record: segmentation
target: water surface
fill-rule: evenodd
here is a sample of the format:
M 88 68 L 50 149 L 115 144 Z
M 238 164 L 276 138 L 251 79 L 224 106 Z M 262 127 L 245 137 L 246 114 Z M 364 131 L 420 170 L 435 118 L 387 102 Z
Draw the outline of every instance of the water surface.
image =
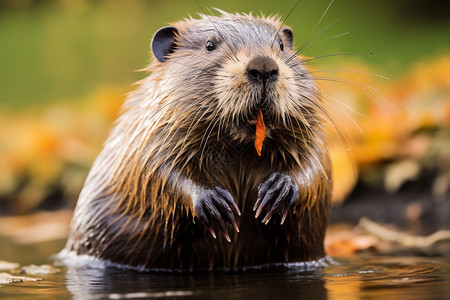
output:
M 179 274 L 161 273 L 141 273 L 127 270 L 111 269 L 68 268 L 60 267 L 60 273 L 48 275 L 32 275 L 36 277 L 42 277 L 42 281 L 0 285 L 0 299 L 143 299 L 150 298 L 185 299 L 276 299 L 280 297 L 288 299 L 393 299 L 397 300 L 408 299 L 450 299 L 450 257 L 420 257 L 406 256 L 392 257 L 364 255 L 350 258 L 334 258 L 338 264 L 322 268 L 316 268 L 298 265 L 285 268 L 275 268 L 228 273 Z M 64 241 L 38 244 L 30 246 L 16 245 L 9 240 L 0 238 L 0 259 L 18 262 L 22 265 L 32 264 L 53 263 L 51 255 L 59 251 L 64 245 Z

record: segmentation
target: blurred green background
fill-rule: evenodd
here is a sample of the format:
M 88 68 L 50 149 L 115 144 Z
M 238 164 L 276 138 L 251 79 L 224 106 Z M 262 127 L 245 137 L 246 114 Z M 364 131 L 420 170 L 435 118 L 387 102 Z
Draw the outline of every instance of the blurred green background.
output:
M 194 0 L 182 1 L 120 0 L 0 0 L 0 108 L 19 110 L 56 101 L 73 101 L 90 94 L 101 85 L 129 85 L 145 75 L 134 71 L 145 67 L 149 61 L 149 45 L 153 33 L 160 27 L 190 15 L 194 16 L 201 10 Z M 360 1 L 356 0 L 337 0 L 332 5 L 320 29 L 336 20 L 341 20 L 316 41 L 345 32 L 350 34 L 325 43 L 311 49 L 306 55 L 311 56 L 333 53 L 368 52 L 395 54 L 394 56 L 359 56 L 360 60 L 365 60 L 388 76 L 394 76 L 412 62 L 440 54 L 450 50 L 450 2 L 433 0 Z M 266 1 L 262 0 L 238 1 L 198 0 L 203 9 L 215 7 L 230 11 L 287 15 L 297 1 Z M 326 0 L 303 0 L 287 20 L 287 24 L 294 27 L 296 44 L 300 45 L 312 30 L 330 2 Z

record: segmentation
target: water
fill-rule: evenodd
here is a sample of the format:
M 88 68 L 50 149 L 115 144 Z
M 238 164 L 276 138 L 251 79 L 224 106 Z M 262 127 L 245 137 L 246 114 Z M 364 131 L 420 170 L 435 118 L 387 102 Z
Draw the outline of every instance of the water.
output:
M 390 257 L 361 256 L 349 258 L 334 258 L 339 264 L 317 269 L 308 270 L 303 267 L 293 267 L 282 270 L 274 269 L 233 273 L 176 274 L 144 273 L 114 269 L 73 269 L 61 268 L 59 273 L 48 275 L 35 275 L 32 277 L 42 277 L 43 281 L 8 284 L 0 284 L 0 299 L 152 299 L 156 298 L 171 299 L 274 299 L 281 297 L 288 299 L 370 299 L 396 300 L 409 299 L 450 299 L 450 257 Z M 10 240 L 0 238 L 0 259 L 18 262 L 22 265 L 52 263 L 51 255 L 59 251 L 64 246 L 64 241 L 45 243 L 29 246 L 14 245 Z

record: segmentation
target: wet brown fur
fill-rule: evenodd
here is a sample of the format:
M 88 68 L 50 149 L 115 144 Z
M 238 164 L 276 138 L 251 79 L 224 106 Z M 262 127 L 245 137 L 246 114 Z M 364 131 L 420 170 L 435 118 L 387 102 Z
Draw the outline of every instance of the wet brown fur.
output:
M 280 54 L 276 44 L 269 45 L 281 26 L 279 19 L 221 12 L 223 16 L 192 18 L 173 24 L 178 28 L 177 47 L 166 62 L 155 61 L 146 69 L 151 73 L 125 103 L 123 111 L 88 176 L 77 205 L 66 250 L 123 265 L 148 269 L 226 269 L 275 263 L 316 260 L 325 256 L 323 242 L 328 216 L 331 185 L 330 168 L 322 124 L 323 111 L 317 90 L 298 57 L 286 63 L 295 52 L 291 48 Z M 285 74 L 266 97 L 278 101 L 267 104 L 266 110 L 272 119 L 263 148 L 262 156 L 258 157 L 253 146 L 254 136 L 241 128 L 251 114 L 252 102 L 261 97 L 261 92 L 249 86 L 240 74 L 250 58 L 260 51 L 272 57 L 280 64 L 280 73 Z M 186 192 L 187 181 L 206 187 L 218 185 L 230 191 L 242 214 L 236 220 L 241 232 L 230 231 L 231 243 L 227 242 L 223 236 L 213 238 L 203 224 L 194 218 L 193 201 Z M 286 173 L 295 179 L 300 189 L 299 199 L 282 226 L 280 215 L 275 215 L 266 226 L 256 219 L 252 208 L 257 198 L 258 184 L 274 171 Z M 206 55 L 201 48 L 209 35 L 221 40 L 219 56 Z M 239 37 L 233 38 L 233 28 L 240 28 Z

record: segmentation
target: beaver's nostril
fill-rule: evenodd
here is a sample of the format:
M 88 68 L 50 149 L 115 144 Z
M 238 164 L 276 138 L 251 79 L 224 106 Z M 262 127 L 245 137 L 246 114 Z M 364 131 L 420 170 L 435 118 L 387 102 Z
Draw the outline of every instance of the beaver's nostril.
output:
M 257 80 L 262 76 L 261 72 L 255 69 L 251 69 L 247 71 L 249 77 L 253 80 Z
M 269 77 L 271 81 L 272 80 L 275 81 L 278 77 L 278 69 L 274 70 L 273 69 L 270 73 Z

